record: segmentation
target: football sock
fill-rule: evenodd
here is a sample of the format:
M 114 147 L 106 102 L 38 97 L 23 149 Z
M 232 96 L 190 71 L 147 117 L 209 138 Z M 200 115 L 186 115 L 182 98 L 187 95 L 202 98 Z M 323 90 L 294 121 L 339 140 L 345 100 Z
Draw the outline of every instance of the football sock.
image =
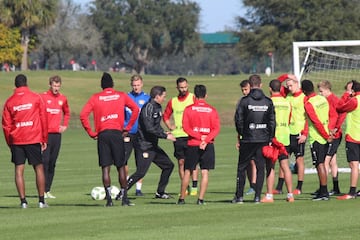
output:
M 137 182 L 136 185 L 136 190 L 141 190 L 142 186 L 142 183 L 141 182 Z
M 320 185 L 320 187 L 319 191 L 321 195 L 327 195 L 328 194 L 327 185 Z
M 354 196 L 354 195 L 358 194 L 356 192 L 356 187 L 350 187 L 349 194 Z
M 21 199 L 21 203 L 26 203 L 27 205 L 27 201 L 26 198 L 21 198 L 20 201 Z
M 276 185 L 276 190 L 282 191 L 283 186 L 284 182 L 284 178 L 280 178 L 279 176 L 277 186 Z
M 255 189 L 256 185 L 256 183 L 250 183 L 250 187 L 253 189 Z
M 298 180 L 296 189 L 297 189 L 301 190 L 302 188 L 303 181 Z
M 106 199 L 109 200 L 111 199 L 111 186 L 106 186 L 108 187 L 104 186 L 106 195 Z
M 197 188 L 198 181 L 197 180 L 193 180 L 192 185 L 193 188 Z
M 39 196 L 39 202 L 44 203 L 44 196 Z

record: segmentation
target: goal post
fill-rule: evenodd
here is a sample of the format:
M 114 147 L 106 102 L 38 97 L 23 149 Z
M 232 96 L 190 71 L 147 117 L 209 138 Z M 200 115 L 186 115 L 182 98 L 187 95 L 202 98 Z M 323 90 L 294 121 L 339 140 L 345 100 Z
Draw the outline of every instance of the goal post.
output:
M 312 69 L 319 72 L 324 71 L 333 72 L 336 70 L 340 71 L 349 72 L 349 70 L 355 70 L 360 75 L 360 40 L 345 40 L 343 41 L 313 41 L 297 42 L 293 42 L 293 65 L 294 73 L 300 81 L 305 73 L 310 73 Z M 347 48 L 347 49 L 353 47 L 355 48 L 354 52 L 346 53 L 336 50 L 336 48 L 342 49 Z M 330 48 L 332 50 L 326 50 Z M 311 53 L 316 52 L 313 54 Z

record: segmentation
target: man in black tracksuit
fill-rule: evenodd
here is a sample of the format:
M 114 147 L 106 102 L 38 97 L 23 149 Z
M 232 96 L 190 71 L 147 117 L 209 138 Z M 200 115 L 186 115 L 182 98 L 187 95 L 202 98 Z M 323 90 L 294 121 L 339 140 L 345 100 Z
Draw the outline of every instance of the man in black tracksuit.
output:
M 136 159 L 136 172 L 129 177 L 128 182 L 128 190 L 140 179 L 144 177 L 150 166 L 151 162 L 154 162 L 162 171 L 155 196 L 155 198 L 167 199 L 171 197 L 166 193 L 165 190 L 174 167 L 173 163 L 168 156 L 158 145 L 158 139 L 160 138 L 175 141 L 175 137 L 170 133 L 164 131 L 160 124 L 162 120 L 162 110 L 161 105 L 164 101 L 166 96 L 166 91 L 165 87 L 159 86 L 154 86 L 150 92 L 151 99 L 142 108 L 138 119 L 137 146 L 135 149 L 137 158 Z
M 253 75 L 249 77 L 251 90 L 249 94 L 241 99 L 237 106 L 234 119 L 240 145 L 239 152 L 237 175 L 236 194 L 232 202 L 235 203 L 243 203 L 243 194 L 245 182 L 245 173 L 251 159 L 254 159 L 256 165 L 257 173 L 254 202 L 259 203 L 264 180 L 265 159 L 262 153 L 262 147 L 269 144 L 274 136 L 275 132 L 275 113 L 273 103 L 271 99 L 265 96 L 261 89 L 261 78 L 257 75 Z

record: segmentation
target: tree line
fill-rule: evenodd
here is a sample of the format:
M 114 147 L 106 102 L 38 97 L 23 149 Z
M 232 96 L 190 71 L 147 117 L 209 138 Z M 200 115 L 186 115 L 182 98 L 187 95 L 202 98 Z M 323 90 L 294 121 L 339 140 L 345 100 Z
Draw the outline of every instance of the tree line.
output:
M 262 72 L 269 63 L 268 53 L 275 55 L 277 71 L 291 71 L 292 41 L 328 40 L 347 40 L 360 39 L 360 2 L 356 0 L 320 0 L 316 1 L 300 0 L 243 0 L 243 5 L 247 10 L 245 15 L 236 17 L 236 27 L 223 30 L 232 33 L 241 39 L 234 48 L 206 48 L 200 38 L 199 23 L 201 8 L 194 0 L 95 0 L 82 7 L 71 0 L 17 0 L 0 0 L 0 64 L 12 64 L 24 70 L 29 68 L 56 69 L 65 69 L 70 67 L 70 60 L 76 61 L 82 69 L 96 69 L 120 71 L 131 71 L 139 73 L 174 74 L 202 74 L 206 73 L 223 74 L 245 72 Z

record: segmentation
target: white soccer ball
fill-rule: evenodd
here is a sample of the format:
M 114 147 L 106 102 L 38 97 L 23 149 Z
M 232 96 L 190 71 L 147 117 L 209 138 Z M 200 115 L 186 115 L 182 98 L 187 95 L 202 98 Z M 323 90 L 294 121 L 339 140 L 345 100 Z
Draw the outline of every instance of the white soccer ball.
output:
M 91 191 L 91 195 L 92 199 L 97 200 L 104 200 L 106 196 L 105 190 L 104 187 L 94 187 Z
M 115 199 L 115 198 L 119 193 L 120 191 L 118 187 L 113 185 L 112 187 L 111 185 L 111 198 L 114 199 Z
M 267 75 L 269 77 L 271 75 L 272 71 L 270 67 L 267 67 L 265 70 L 266 77 Z

